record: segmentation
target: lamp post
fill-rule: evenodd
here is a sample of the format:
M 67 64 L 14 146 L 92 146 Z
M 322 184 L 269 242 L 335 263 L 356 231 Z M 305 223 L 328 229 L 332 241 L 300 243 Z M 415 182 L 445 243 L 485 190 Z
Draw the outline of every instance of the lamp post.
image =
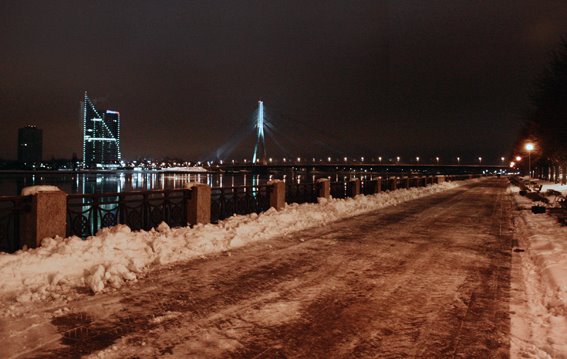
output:
M 531 151 L 533 151 L 535 147 L 533 143 L 526 143 L 525 148 L 528 153 L 528 173 L 530 180 L 531 178 Z

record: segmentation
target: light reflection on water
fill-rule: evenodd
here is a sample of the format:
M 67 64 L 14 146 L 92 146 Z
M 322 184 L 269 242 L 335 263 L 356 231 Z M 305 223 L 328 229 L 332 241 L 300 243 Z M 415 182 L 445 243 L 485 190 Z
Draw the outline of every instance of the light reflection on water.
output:
M 35 185 L 54 185 L 68 193 L 102 193 L 123 192 L 139 190 L 166 189 L 184 189 L 188 183 L 195 182 L 207 184 L 213 187 L 219 187 L 249 185 L 261 185 L 272 179 L 279 179 L 296 183 L 314 182 L 318 178 L 328 178 L 338 181 L 350 178 L 355 176 L 342 174 L 296 172 L 263 174 L 241 173 L 232 174 L 226 173 L 166 173 L 144 172 L 126 172 L 106 173 L 44 173 L 40 175 L 23 173 L 9 174 L 4 173 L 0 174 L 0 196 L 9 196 L 18 195 L 23 187 Z M 370 174 L 361 177 L 372 178 Z

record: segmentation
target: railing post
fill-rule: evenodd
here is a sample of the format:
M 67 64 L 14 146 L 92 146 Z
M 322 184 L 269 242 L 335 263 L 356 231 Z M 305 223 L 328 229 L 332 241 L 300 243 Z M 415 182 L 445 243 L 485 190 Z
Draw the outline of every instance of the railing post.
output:
M 189 201 L 186 202 L 187 208 L 187 222 L 191 225 L 202 224 L 206 224 L 210 223 L 211 217 L 211 187 L 205 184 L 197 183 L 190 184 L 191 194 Z
M 285 182 L 278 180 L 273 180 L 268 182 L 269 188 L 268 187 L 269 206 L 274 208 L 277 210 L 282 210 L 285 206 Z
M 28 192 L 31 197 L 31 204 L 29 210 L 25 210 L 21 212 L 20 223 L 20 247 L 26 246 L 29 248 L 34 248 L 41 245 L 41 241 L 45 238 L 52 238 L 56 236 L 65 237 L 66 233 L 67 205 L 67 194 L 55 187 L 46 191 L 45 186 L 42 190 L 40 187 L 44 186 L 33 186 L 22 189 L 22 195 L 27 195 Z M 34 190 L 34 187 L 38 188 Z
M 405 177 L 405 185 L 406 189 L 409 189 L 410 187 L 410 177 L 409 175 Z
M 396 178 L 395 176 L 390 179 L 390 190 L 392 191 L 397 189 L 397 176 Z
M 317 180 L 318 196 L 318 198 L 324 198 L 328 199 L 330 196 L 330 180 L 326 178 L 322 178 Z
M 360 194 L 360 180 L 357 178 L 353 179 L 352 179 L 348 182 L 347 189 L 347 196 L 350 197 L 354 197 Z

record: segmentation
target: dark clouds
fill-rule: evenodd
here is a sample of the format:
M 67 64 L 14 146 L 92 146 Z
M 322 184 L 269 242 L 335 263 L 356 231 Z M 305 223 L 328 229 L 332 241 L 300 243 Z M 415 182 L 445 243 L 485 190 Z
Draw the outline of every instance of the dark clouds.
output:
M 544 68 L 550 51 L 567 30 L 567 3 L 556 1 L 497 0 L 492 2 L 454 1 L 229 1 L 182 1 L 4 1 L 0 3 L 0 122 L 0 157 L 15 158 L 17 128 L 32 122 L 44 129 L 45 156 L 68 157 L 81 149 L 79 106 L 83 90 L 123 113 L 122 143 L 124 156 L 132 158 L 142 155 L 200 158 L 214 152 L 251 118 L 258 97 L 263 99 L 289 155 L 312 156 L 329 152 L 373 155 L 384 153 L 408 155 L 465 154 L 499 157 L 507 152 L 528 102 L 529 82 Z M 237 155 L 244 156 L 253 148 L 250 138 Z M 268 150 L 275 154 L 279 150 L 269 140 Z

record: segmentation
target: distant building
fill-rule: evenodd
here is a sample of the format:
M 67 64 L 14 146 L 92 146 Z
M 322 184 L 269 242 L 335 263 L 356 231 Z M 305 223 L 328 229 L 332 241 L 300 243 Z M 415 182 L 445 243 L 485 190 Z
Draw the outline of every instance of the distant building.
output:
M 43 153 L 42 148 L 43 141 L 42 140 L 42 130 L 33 125 L 27 125 L 27 126 L 18 130 L 18 161 L 28 166 L 30 166 L 35 163 L 41 162 Z
M 85 91 L 84 101 L 82 103 L 83 137 L 83 158 L 84 166 L 89 168 L 100 167 L 109 167 L 116 166 L 121 159 L 120 144 L 120 113 L 116 111 L 108 110 L 103 111 L 97 110 Z

